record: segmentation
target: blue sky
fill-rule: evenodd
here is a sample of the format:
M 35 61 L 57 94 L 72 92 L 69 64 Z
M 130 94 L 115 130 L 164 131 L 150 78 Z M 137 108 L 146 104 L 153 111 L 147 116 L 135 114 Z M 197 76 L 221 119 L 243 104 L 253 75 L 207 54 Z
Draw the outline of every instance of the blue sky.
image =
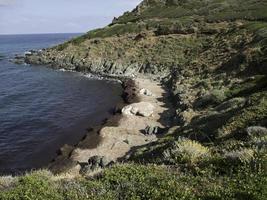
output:
M 127 10 L 131 10 L 136 7 L 142 0 L 0 0 L 0 34 L 16 34 L 39 33 L 60 33 L 81 32 L 85 32 L 92 29 L 102 27 L 110 23 L 114 16 L 118 16 Z

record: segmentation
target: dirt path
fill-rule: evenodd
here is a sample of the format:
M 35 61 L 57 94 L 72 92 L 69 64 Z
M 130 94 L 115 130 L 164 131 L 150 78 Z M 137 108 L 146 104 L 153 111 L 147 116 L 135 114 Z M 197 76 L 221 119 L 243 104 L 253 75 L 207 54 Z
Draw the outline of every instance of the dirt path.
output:
M 60 168 L 60 171 L 68 171 L 71 173 L 78 173 L 81 167 L 76 163 L 82 163 L 87 162 L 89 158 L 96 155 L 99 156 L 104 156 L 110 160 L 116 161 L 126 155 L 130 151 L 132 147 L 140 146 L 157 140 L 156 135 L 146 135 L 144 132 L 147 126 L 157 126 L 163 128 L 168 126 L 168 121 L 170 118 L 170 114 L 168 110 L 168 107 L 165 102 L 167 101 L 167 93 L 160 83 L 146 79 L 139 78 L 134 80 L 135 86 L 132 86 L 126 90 L 131 90 L 133 94 L 128 101 L 140 102 L 144 102 L 145 104 L 149 104 L 153 106 L 153 115 L 146 117 L 137 115 L 117 114 L 105 123 L 104 127 L 90 131 L 85 138 L 85 139 L 78 144 L 72 152 L 71 147 L 65 146 L 62 151 L 64 153 L 57 159 L 52 167 L 55 171 Z M 140 91 L 146 91 L 149 95 L 140 93 Z

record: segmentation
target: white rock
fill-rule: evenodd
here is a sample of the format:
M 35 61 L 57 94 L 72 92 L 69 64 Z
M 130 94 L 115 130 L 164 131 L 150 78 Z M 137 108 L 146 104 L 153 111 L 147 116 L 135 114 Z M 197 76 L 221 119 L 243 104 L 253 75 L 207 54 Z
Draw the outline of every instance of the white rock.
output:
M 262 137 L 267 135 L 267 128 L 259 126 L 250 126 L 252 127 L 248 127 L 246 130 L 248 135 L 251 136 Z
M 124 107 L 122 110 L 122 114 L 127 115 L 138 115 L 142 116 L 147 117 L 151 116 L 153 113 L 155 108 L 154 107 L 151 103 L 145 102 L 141 102 L 139 103 L 134 103 Z
M 150 96 L 152 96 L 152 92 L 149 90 L 144 88 L 142 89 L 141 89 L 139 93 L 143 95 Z

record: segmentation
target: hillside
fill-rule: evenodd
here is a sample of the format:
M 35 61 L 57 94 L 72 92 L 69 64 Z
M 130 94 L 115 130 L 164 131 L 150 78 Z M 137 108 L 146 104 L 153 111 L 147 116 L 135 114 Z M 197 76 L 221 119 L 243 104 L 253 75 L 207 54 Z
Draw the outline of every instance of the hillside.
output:
M 109 168 L 95 178 L 81 177 L 69 180 L 59 180 L 48 172 L 39 171 L 12 181 L 0 180 L 0 189 L 3 184 L 4 192 L 0 193 L 0 199 L 26 199 L 28 193 L 31 200 L 43 195 L 42 199 L 241 199 L 267 199 L 267 182 L 266 169 L 267 153 L 267 4 L 267 0 L 144 0 L 137 8 L 114 19 L 111 24 L 103 28 L 92 31 L 58 46 L 38 52 L 26 56 L 26 63 L 43 64 L 56 68 L 62 68 L 103 75 L 132 76 L 144 76 L 161 81 L 162 85 L 170 90 L 174 113 L 172 125 L 167 127 L 164 133 L 157 141 L 133 149 L 122 163 Z M 18 198 L 24 194 L 26 198 Z

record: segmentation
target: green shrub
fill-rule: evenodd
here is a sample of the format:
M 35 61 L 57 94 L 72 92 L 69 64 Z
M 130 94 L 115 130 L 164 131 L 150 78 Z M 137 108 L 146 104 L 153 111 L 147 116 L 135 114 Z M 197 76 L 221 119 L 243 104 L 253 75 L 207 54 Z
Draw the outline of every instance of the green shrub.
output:
M 225 91 L 223 89 L 219 90 L 218 89 L 214 89 L 207 94 L 199 98 L 195 101 L 195 107 L 198 108 L 204 108 L 213 105 L 217 105 L 223 102 L 226 98 Z
M 244 80 L 243 82 L 234 85 L 226 91 L 226 95 L 229 99 L 230 98 L 241 96 L 247 96 L 251 94 L 252 93 L 258 92 L 262 90 L 267 87 L 267 77 L 264 75 L 258 75 L 253 77 L 249 78 L 251 79 Z
M 116 198 L 115 193 L 114 191 L 110 190 L 108 186 L 103 183 L 102 181 L 94 180 L 89 181 L 83 178 L 79 178 L 81 179 L 65 180 L 61 181 L 60 186 L 60 192 L 65 200 L 83 200 L 87 199 L 104 200 L 112 200 Z
M 58 192 L 58 186 L 55 182 L 51 180 L 52 174 L 47 171 L 37 171 L 30 174 L 20 177 L 14 187 L 5 191 L 0 192 L 0 199 L 3 200 L 42 200 L 46 199 L 53 200 L 61 200 L 62 198 L 60 194 Z
M 66 42 L 64 43 L 59 45 L 55 47 L 58 51 L 62 51 L 68 47 L 68 42 Z
M 44 200 L 48 199 L 63 200 L 84 200 L 88 199 L 101 200 L 114 200 L 118 199 L 129 200 L 143 199 L 168 200 L 182 199 L 187 200 L 196 200 L 219 199 L 232 200 L 236 199 L 241 200 L 245 199 L 262 200 L 266 199 L 267 191 L 267 182 L 266 169 L 259 167 L 252 170 L 248 168 L 239 168 L 235 174 L 221 175 L 212 171 L 203 172 L 198 174 L 192 174 L 190 171 L 186 172 L 182 172 L 177 168 L 170 168 L 162 166 L 149 165 L 149 166 L 134 164 L 120 164 L 105 170 L 101 175 L 96 178 L 88 180 L 84 178 L 74 179 L 69 179 L 58 181 L 51 174 L 42 171 L 32 173 L 20 178 L 18 182 L 12 188 L 0 192 L 0 200 L 23 200 L 40 199 Z
M 167 199 L 165 200 L 186 199 L 191 200 L 195 199 L 194 194 L 190 190 L 188 186 L 180 183 L 176 176 L 168 172 L 165 168 L 161 167 L 153 166 L 147 166 L 132 164 L 127 164 L 123 165 L 119 165 L 105 171 L 102 178 L 99 181 L 103 182 L 109 186 L 110 190 L 116 191 L 117 199 L 143 199 L 152 199 L 156 200 Z
M 174 144 L 172 148 L 168 149 L 163 152 L 164 159 L 172 163 L 182 163 L 195 164 L 201 160 L 210 156 L 210 153 L 208 148 L 195 141 L 193 141 L 189 139 L 183 138 L 179 138 Z
M 254 124 L 259 124 L 266 119 L 267 115 L 267 91 L 262 91 L 264 92 L 261 92 L 250 95 L 248 99 L 249 105 L 239 111 L 233 116 L 229 119 L 227 121 L 223 127 L 218 130 L 218 132 L 221 138 L 222 137 L 229 136 L 229 134 L 233 133 L 233 134 L 241 130 L 244 130 L 245 128 Z M 243 136 L 241 135 L 241 137 L 245 137 Z
M 251 149 L 242 149 L 240 150 L 236 150 L 228 152 L 226 152 L 224 153 L 224 157 L 227 161 L 228 163 L 233 165 L 235 163 L 250 163 L 254 157 L 255 153 L 255 151 Z

